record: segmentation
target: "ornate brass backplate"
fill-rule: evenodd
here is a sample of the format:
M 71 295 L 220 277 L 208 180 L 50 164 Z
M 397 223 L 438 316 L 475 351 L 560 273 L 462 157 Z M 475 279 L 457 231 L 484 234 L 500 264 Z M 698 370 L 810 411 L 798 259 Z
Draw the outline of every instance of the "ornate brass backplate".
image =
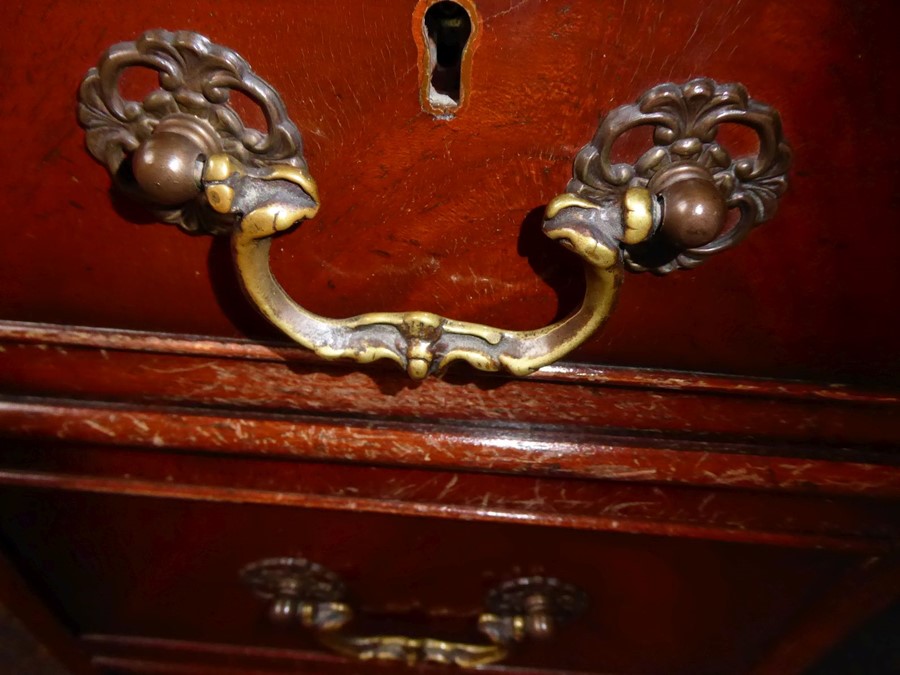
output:
M 272 620 L 281 623 L 297 621 L 304 627 L 313 631 L 320 642 L 339 654 L 361 660 L 392 660 L 410 663 L 431 662 L 471 667 L 493 663 L 506 658 L 512 647 L 528 638 L 545 639 L 552 636 L 556 628 L 584 613 L 587 603 L 586 595 L 574 586 L 549 577 L 529 577 L 513 579 L 492 589 L 486 598 L 485 609 L 477 619 L 478 630 L 489 639 L 487 643 L 471 643 L 396 635 L 355 635 L 345 630 L 355 614 L 347 601 L 343 583 L 334 573 L 317 564 L 301 558 L 272 558 L 251 563 L 241 571 L 241 577 L 257 597 L 269 601 L 268 614 Z
M 625 266 L 634 271 L 668 272 L 675 269 L 695 267 L 708 257 L 740 242 L 752 228 L 774 216 L 779 199 L 785 191 L 792 152 L 783 135 L 779 114 L 772 107 L 751 99 L 742 84 L 717 84 L 708 78 L 699 78 L 680 85 L 665 83 L 648 90 L 634 104 L 619 106 L 604 117 L 592 141 L 576 155 L 573 177 L 566 189 L 593 202 L 616 196 L 629 188 L 644 188 L 668 201 L 659 224 L 664 236 L 647 238 L 623 247 Z M 641 126 L 652 126 L 654 144 L 633 164 L 611 163 L 613 145 L 624 133 Z M 756 156 L 733 161 L 726 147 L 717 143 L 717 134 L 722 124 L 737 124 L 751 129 L 758 138 L 759 148 Z M 724 210 L 734 208 L 741 212 L 737 224 L 722 233 Z
M 790 155 L 776 110 L 749 98 L 742 84 L 719 85 L 707 78 L 653 87 L 635 103 L 615 109 L 604 118 L 593 140 L 578 153 L 568 191 L 551 200 L 545 211 L 544 234 L 581 256 L 586 274 L 586 293 L 580 307 L 567 317 L 539 330 L 516 331 L 459 321 L 426 312 L 373 312 L 339 320 L 311 313 L 290 298 L 275 279 L 268 264 L 272 237 L 316 215 L 321 201 L 303 156 L 301 137 L 278 94 L 234 52 L 195 33 L 152 30 L 135 41 L 112 46 L 85 78 L 80 89 L 79 120 L 86 129 L 88 150 L 107 167 L 118 187 L 153 206 L 160 219 L 190 231 L 231 236 L 235 265 L 247 296 L 271 322 L 300 344 L 326 359 L 347 358 L 363 363 L 385 358 L 400 364 L 414 379 L 441 372 L 453 361 L 464 360 L 479 369 L 525 375 L 566 355 L 592 335 L 610 315 L 624 268 L 662 273 L 699 264 L 702 260 L 739 242 L 752 227 L 771 217 L 786 186 Z M 612 145 L 626 131 L 646 124 L 654 128 L 654 144 L 634 165 L 611 162 Z M 758 155 L 734 161 L 715 137 L 720 126 L 727 123 L 743 125 L 758 134 Z M 159 71 L 159 87 L 140 101 L 124 100 L 117 86 L 124 69 L 139 66 Z M 245 94 L 262 106 L 268 131 L 247 129 L 229 102 L 232 90 Z M 739 209 L 737 224 L 726 228 L 729 210 Z

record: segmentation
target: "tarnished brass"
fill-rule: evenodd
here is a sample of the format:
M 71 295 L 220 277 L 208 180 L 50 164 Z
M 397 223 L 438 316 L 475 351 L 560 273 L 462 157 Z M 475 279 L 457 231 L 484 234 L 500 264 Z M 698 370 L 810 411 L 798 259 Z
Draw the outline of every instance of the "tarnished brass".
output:
M 514 645 L 528 638 L 545 639 L 551 637 L 558 626 L 575 618 L 584 611 L 587 601 L 583 592 L 573 586 L 548 577 L 529 577 L 514 579 L 492 589 L 485 600 L 485 609 L 476 620 L 478 629 L 489 641 L 485 643 L 472 643 L 396 635 L 354 635 L 344 630 L 353 619 L 353 609 L 344 601 L 346 590 L 337 575 L 318 564 L 299 558 L 273 558 L 252 563 L 241 571 L 241 578 L 249 585 L 256 596 L 269 601 L 269 618 L 280 623 L 295 621 L 313 631 L 321 643 L 339 654 L 361 660 L 394 660 L 411 664 L 429 662 L 473 667 L 494 663 L 506 658 Z
M 740 243 L 752 228 L 774 216 L 778 201 L 787 188 L 787 174 L 791 161 L 791 151 L 782 131 L 780 116 L 774 108 L 750 98 L 741 83 L 718 84 L 709 78 L 698 78 L 683 84 L 665 83 L 649 89 L 636 102 L 613 109 L 603 119 L 592 141 L 581 149 L 574 161 L 574 176 L 567 187 L 568 192 L 588 200 L 618 199 L 629 188 L 647 188 L 662 204 L 651 235 L 640 242 L 621 240 L 624 265 L 632 271 L 651 271 L 661 275 L 677 269 L 694 268 L 710 256 Z M 632 164 L 611 162 L 613 145 L 625 133 L 640 126 L 652 127 L 654 144 Z M 746 127 L 757 135 L 759 148 L 755 156 L 733 160 L 725 147 L 716 140 L 720 126 L 731 124 Z M 699 210 L 705 223 L 692 226 L 687 218 L 670 217 L 668 226 L 661 222 L 666 209 L 664 188 L 687 178 L 688 173 L 696 179 L 689 195 L 685 185 L 674 190 L 676 210 L 688 215 Z M 726 209 L 739 209 L 739 218 L 733 227 L 717 230 L 719 201 L 705 183 L 711 183 L 720 195 Z
M 326 359 L 348 358 L 364 364 L 379 359 L 393 360 L 417 380 L 442 371 L 453 361 L 462 360 L 479 369 L 526 375 L 563 357 L 590 337 L 610 315 L 625 266 L 636 271 L 649 269 L 659 273 L 699 264 L 706 256 L 735 244 L 755 225 L 771 216 L 785 185 L 790 156 L 776 111 L 748 98 L 741 84 L 718 85 L 707 79 L 655 86 L 635 104 L 614 109 L 602 122 L 592 142 L 579 152 L 568 191 L 548 202 L 543 229 L 547 237 L 574 251 L 583 261 L 587 287 L 580 307 L 562 320 L 536 330 L 516 331 L 459 321 L 426 312 L 373 312 L 342 319 L 314 315 L 291 299 L 273 277 L 268 261 L 272 237 L 317 214 L 320 197 L 302 154 L 302 142 L 277 93 L 253 73 L 241 56 L 194 33 L 146 32 L 137 42 L 114 45 L 82 82 L 79 111 L 90 152 L 109 169 L 117 186 L 153 205 L 161 219 L 193 232 L 230 235 L 236 268 L 247 296 L 271 322 L 300 344 Z M 620 135 L 639 125 L 654 125 L 656 144 L 633 165 L 609 163 L 612 145 Z M 758 156 L 734 162 L 715 138 L 719 123 L 745 124 L 760 135 Z M 141 102 L 123 100 L 116 87 L 123 71 L 130 66 L 152 67 L 160 71 L 160 87 Z M 268 123 L 267 133 L 246 128 L 229 104 L 229 90 L 241 91 L 261 105 Z M 728 208 L 741 209 L 737 225 L 722 232 Z
M 654 224 L 660 221 L 660 216 L 658 212 L 658 205 L 649 191 L 641 188 L 631 187 L 624 192 L 623 198 L 625 213 L 624 221 L 625 229 L 622 241 L 625 244 L 637 244 L 649 238 L 653 231 Z
M 87 149 L 97 161 L 106 166 L 118 188 L 147 204 L 163 222 L 175 224 L 191 233 L 230 234 L 235 222 L 232 217 L 225 218 L 209 208 L 201 192 L 181 203 L 171 204 L 156 200 L 134 179 L 134 153 L 141 154 L 141 146 L 157 133 L 170 132 L 183 136 L 186 144 L 203 146 L 205 159 L 216 153 L 223 152 L 246 165 L 257 167 L 281 164 L 305 168 L 300 133 L 288 117 L 283 103 L 275 90 L 253 73 L 248 63 L 234 51 L 213 43 L 203 36 L 189 31 L 149 30 L 135 41 L 116 44 L 108 49 L 95 68 L 91 68 L 80 85 L 78 113 L 79 123 L 85 128 Z M 135 66 L 159 71 L 159 88 L 149 93 L 140 101 L 124 99 L 119 90 L 119 81 L 126 70 Z M 260 107 L 269 127 L 265 133 L 245 126 L 241 118 L 229 103 L 231 91 L 240 92 Z

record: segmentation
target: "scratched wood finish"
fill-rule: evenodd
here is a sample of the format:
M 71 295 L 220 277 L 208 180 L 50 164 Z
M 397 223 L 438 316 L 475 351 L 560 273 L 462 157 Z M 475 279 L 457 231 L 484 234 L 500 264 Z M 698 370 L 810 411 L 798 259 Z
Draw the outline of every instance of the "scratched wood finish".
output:
M 401 373 L 388 368 L 363 371 L 339 367 L 324 369 L 300 350 L 285 352 L 228 341 L 193 342 L 164 336 L 116 332 L 96 334 L 50 326 L 0 325 L 0 419 L 0 437 L 44 442 L 61 441 L 236 454 L 261 453 L 292 458 L 499 471 L 659 483 L 739 487 L 782 491 L 894 497 L 900 494 L 900 470 L 894 450 L 900 441 L 900 404 L 894 394 L 864 389 L 621 369 L 610 371 L 586 368 L 522 380 L 507 377 L 435 380 L 413 385 Z
M 18 442 L 5 444 L 0 484 L 75 490 L 88 492 L 245 503 L 278 504 L 352 512 L 359 511 L 397 515 L 421 515 L 450 520 L 485 521 L 740 542 L 878 553 L 895 547 L 900 519 L 897 502 L 856 496 L 821 496 L 716 487 L 694 487 L 525 476 L 336 464 L 323 462 L 289 462 L 282 458 L 232 457 L 227 460 L 204 453 L 178 453 L 85 445 L 66 446 Z
M 76 3 L 13 2 L 0 26 L 5 95 L 0 98 L 1 206 L 8 215 L 0 261 L 0 541 L 40 598 L 77 635 L 103 673 L 370 672 L 322 651 L 301 634 L 275 631 L 262 620 L 261 607 L 235 582 L 239 566 L 258 557 L 303 552 L 344 574 L 377 630 L 395 627 L 466 635 L 486 589 L 503 575 L 537 572 L 563 575 L 588 589 L 593 605 L 583 624 L 489 672 L 800 672 L 897 591 L 897 572 L 882 563 L 898 546 L 900 348 L 892 299 L 899 295 L 895 187 L 900 176 L 888 138 L 900 136 L 893 62 L 897 8 L 891 3 L 712 1 L 476 0 L 481 23 L 466 108 L 450 122 L 420 111 L 418 53 L 411 23 L 417 0 L 265 0 L 98 2 L 88 9 Z M 574 155 L 593 133 L 599 114 L 664 81 L 701 76 L 745 83 L 752 95 L 779 108 L 796 154 L 791 186 L 776 217 L 737 248 L 692 271 L 661 278 L 629 274 L 610 324 L 565 362 L 522 381 L 455 368 L 445 379 L 415 384 L 386 363 L 367 368 L 323 363 L 285 342 L 241 297 L 225 241 L 186 236 L 109 193 L 109 178 L 87 155 L 74 112 L 76 85 L 106 47 L 155 27 L 192 29 L 240 52 L 281 93 L 306 142 L 306 155 L 324 198 L 320 216 L 274 244 L 274 271 L 290 293 L 314 311 L 339 317 L 371 310 L 423 310 L 515 328 L 538 327 L 570 308 L 580 295 L 580 265 L 539 235 L 542 206 L 565 187 Z M 624 157 L 639 151 L 641 138 L 630 138 L 621 149 Z
M 305 137 L 307 156 L 324 195 L 321 215 L 275 245 L 274 270 L 289 291 L 312 310 L 341 317 L 365 311 L 420 309 L 522 329 L 545 324 L 577 297 L 580 272 L 572 257 L 547 245 L 538 231 L 541 209 L 567 182 L 573 155 L 591 136 L 600 112 L 629 101 L 659 82 L 701 75 L 746 84 L 752 95 L 779 108 L 796 154 L 791 186 L 776 219 L 739 247 L 696 270 L 661 279 L 630 274 L 611 323 L 572 357 L 580 361 L 750 374 L 896 383 L 900 362 L 890 298 L 900 295 L 894 252 L 900 243 L 893 192 L 900 176 L 888 138 L 897 137 L 896 88 L 892 74 L 896 3 L 784 3 L 773 0 L 645 2 L 478 0 L 482 34 L 474 60 L 467 108 L 452 121 L 437 121 L 419 109 L 417 51 L 410 24 L 415 0 L 369 3 L 346 0 L 243 2 L 132 2 L 127 9 L 107 0 L 93 4 L 29 2 L 10 9 L 1 29 L 6 94 L 0 102 L 0 133 L 16 150 L 3 154 L 1 207 L 11 218 L 0 254 L 0 318 L 258 338 L 276 335 L 239 297 L 225 243 L 186 237 L 171 227 L 151 224 L 130 205 L 110 199 L 108 176 L 86 154 L 73 109 L 78 81 L 108 45 L 158 26 L 196 30 L 239 51 L 279 90 Z

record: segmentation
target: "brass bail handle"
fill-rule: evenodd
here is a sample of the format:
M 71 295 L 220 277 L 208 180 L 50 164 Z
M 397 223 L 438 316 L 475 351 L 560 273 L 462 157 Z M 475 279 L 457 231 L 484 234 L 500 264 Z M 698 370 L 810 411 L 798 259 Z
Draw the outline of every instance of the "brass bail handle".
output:
M 550 639 L 558 628 L 583 613 L 588 602 L 582 591 L 555 578 L 535 576 L 514 579 L 498 585 L 486 595 L 483 612 L 477 618 L 477 629 L 487 640 L 483 643 L 459 642 L 437 638 L 396 635 L 356 635 L 349 631 L 355 613 L 346 600 L 346 590 L 340 578 L 327 568 L 304 559 L 287 557 L 261 560 L 246 566 L 239 574 L 255 595 L 269 603 L 268 615 L 273 622 L 284 624 L 297 623 L 314 632 L 319 642 L 338 654 L 359 660 L 382 660 L 401 661 L 411 664 L 427 662 L 473 667 L 494 663 L 505 659 L 516 645 L 528 639 Z
M 293 340 L 326 359 L 348 358 L 364 364 L 382 358 L 396 362 L 417 380 L 442 371 L 453 361 L 462 360 L 481 370 L 526 375 L 567 355 L 600 328 L 611 312 L 624 269 L 661 274 L 697 266 L 709 256 L 736 245 L 755 226 L 773 216 L 786 186 L 791 154 L 776 110 L 748 97 L 745 87 L 701 78 L 682 84 L 664 83 L 649 89 L 634 103 L 615 108 L 603 118 L 594 137 L 575 157 L 573 177 L 565 191 L 546 205 L 544 235 L 578 254 L 583 261 L 587 287 L 581 305 L 566 318 L 537 330 L 515 331 L 451 319 L 427 312 L 373 312 L 341 319 L 318 316 L 293 301 L 276 281 L 268 264 L 272 237 L 316 215 L 321 200 L 303 154 L 301 136 L 275 89 L 254 74 L 242 56 L 194 32 L 151 30 L 133 42 L 115 44 L 86 75 L 79 93 L 79 117 L 90 153 L 108 169 L 117 187 L 150 206 L 162 221 L 175 224 L 189 232 L 231 236 L 235 265 L 246 295 L 269 320 Z M 159 88 L 140 101 L 124 100 L 117 85 L 124 70 L 137 66 L 159 70 Z M 652 126 L 654 144 L 631 164 L 612 162 L 612 146 L 625 132 L 640 126 Z M 755 156 L 734 159 L 715 138 L 723 124 L 741 125 L 755 132 L 760 146 Z M 260 105 L 267 121 L 267 132 L 246 128 L 229 101 L 231 91 L 241 92 Z

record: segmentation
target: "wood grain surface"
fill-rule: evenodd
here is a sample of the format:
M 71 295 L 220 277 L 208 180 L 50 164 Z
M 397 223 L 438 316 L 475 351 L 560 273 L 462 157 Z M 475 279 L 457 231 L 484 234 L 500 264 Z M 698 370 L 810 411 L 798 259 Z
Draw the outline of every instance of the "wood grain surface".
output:
M 10 217 L 0 254 L 0 318 L 224 336 L 275 337 L 239 294 L 224 242 L 186 236 L 171 227 L 151 223 L 133 206 L 109 194 L 109 176 L 87 156 L 75 117 L 75 92 L 82 76 L 110 43 L 133 39 L 147 28 L 192 29 L 241 52 L 280 92 L 306 140 L 306 154 L 323 196 L 321 215 L 275 245 L 274 270 L 289 292 L 313 311 L 339 317 L 374 310 L 423 310 L 515 328 L 541 326 L 576 302 L 581 281 L 577 263 L 538 234 L 542 207 L 566 185 L 573 156 L 592 134 L 599 114 L 634 98 L 657 83 L 701 76 L 745 83 L 752 95 L 779 108 L 796 155 L 791 187 L 774 222 L 696 271 L 660 278 L 631 274 L 606 330 L 572 356 L 577 361 L 841 381 L 897 383 L 899 365 L 895 307 L 900 285 L 893 257 L 899 238 L 893 189 L 900 178 L 889 139 L 897 136 L 897 87 L 891 78 L 895 3 L 784 3 L 773 0 L 644 2 L 479 0 L 480 42 L 472 56 L 471 89 L 466 107 L 452 121 L 437 120 L 419 107 L 419 57 L 411 26 L 415 0 L 369 3 L 346 0 L 216 2 L 132 2 L 124 12 L 119 3 L 26 2 L 10 10 L 0 30 L 6 94 L 0 101 L 0 134 L 12 148 L 0 159 L 1 207 Z
M 499 579 L 522 574 L 555 574 L 588 590 L 592 606 L 582 622 L 547 644 L 530 645 L 494 673 L 800 673 L 897 592 L 900 418 L 896 185 L 900 174 L 891 140 L 900 136 L 895 68 L 897 3 L 757 0 L 465 0 L 476 9 L 475 38 L 464 68 L 465 103 L 451 119 L 438 119 L 421 107 L 423 44 L 418 26 L 427 2 L 331 0 L 12 2 L 0 24 L 4 94 L 0 99 L 0 205 L 7 217 L 0 243 L 0 547 L 25 581 L 35 616 L 56 617 L 46 635 L 77 636 L 101 673 L 399 673 L 402 669 L 361 666 L 327 655 L 300 631 L 275 631 L 237 577 L 240 567 L 263 556 L 305 554 L 346 578 L 366 630 L 431 631 L 454 637 L 470 635 L 485 591 Z M 397 368 L 322 362 L 284 340 L 242 297 L 226 240 L 187 236 L 110 191 L 109 175 L 87 155 L 75 112 L 78 84 L 106 48 L 153 28 L 194 30 L 238 51 L 280 92 L 305 141 L 305 154 L 323 196 L 321 213 L 273 245 L 273 269 L 289 293 L 312 311 L 337 317 L 378 310 L 420 310 L 517 329 L 541 326 L 571 309 L 581 296 L 581 264 L 540 235 L 543 207 L 567 185 L 573 157 L 596 129 L 598 116 L 660 83 L 701 76 L 745 84 L 751 95 L 778 108 L 795 154 L 790 186 L 774 220 L 698 269 L 662 277 L 628 274 L 610 323 L 564 362 L 519 379 L 454 368 L 442 378 L 414 384 Z M 622 160 L 637 157 L 649 139 L 637 132 L 615 149 Z M 754 150 L 748 136 L 726 129 L 719 140 L 740 152 Z M 151 81 L 134 73 L 121 86 L 139 98 Z M 235 101 L 252 125 L 263 123 L 250 103 Z
M 895 450 L 900 440 L 897 396 L 879 390 L 624 369 L 581 368 L 523 379 L 499 376 L 410 382 L 402 372 L 388 368 L 359 371 L 337 364 L 326 368 L 300 350 L 281 351 L 225 340 L 188 341 L 170 336 L 5 324 L 0 329 L 0 437 L 31 442 L 57 442 L 188 450 L 197 452 L 279 456 L 288 458 L 579 477 L 643 483 L 668 483 L 815 493 L 897 497 L 900 483 Z

